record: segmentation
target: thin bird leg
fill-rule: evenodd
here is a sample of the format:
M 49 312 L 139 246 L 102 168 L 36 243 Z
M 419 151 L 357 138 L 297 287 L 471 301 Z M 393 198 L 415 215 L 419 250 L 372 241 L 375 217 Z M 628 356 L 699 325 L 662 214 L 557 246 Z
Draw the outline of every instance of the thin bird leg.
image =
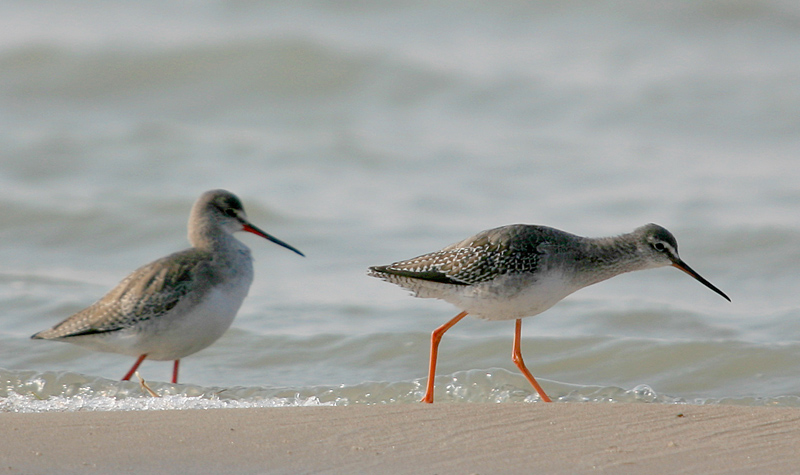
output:
M 174 359 L 173 375 L 172 384 L 177 384 L 178 379 L 178 375 L 179 365 L 180 359 L 176 359 L 175 361 Z
M 435 372 L 437 360 L 439 343 L 444 333 L 466 316 L 467 312 L 463 311 L 446 323 L 433 331 L 431 335 L 431 345 L 429 369 L 429 373 L 426 392 L 421 402 L 429 403 L 433 403 L 434 395 L 434 386 Z
M 134 374 L 140 365 L 144 360 L 146 358 L 147 354 L 141 354 L 133 366 L 129 371 L 122 379 L 122 381 L 128 381 Z
M 543 402 L 552 402 L 538 383 L 526 367 L 523 360 L 520 347 L 521 326 L 522 320 L 517 318 L 516 323 L 516 327 L 512 353 L 512 360 L 535 389 L 538 393 Z
M 160 397 L 146 382 L 137 371 L 135 374 L 140 381 L 140 385 L 143 390 L 148 394 L 153 397 Z

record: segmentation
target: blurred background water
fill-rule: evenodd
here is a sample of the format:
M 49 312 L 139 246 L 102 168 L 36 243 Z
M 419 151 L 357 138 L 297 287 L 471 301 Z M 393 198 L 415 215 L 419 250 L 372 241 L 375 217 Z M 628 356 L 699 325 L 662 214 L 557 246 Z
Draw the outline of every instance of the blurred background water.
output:
M 445 302 L 410 298 L 403 290 L 364 275 L 367 267 L 431 252 L 483 229 L 517 222 L 547 225 L 590 236 L 621 234 L 650 221 L 663 225 L 677 235 L 683 259 L 733 298 L 732 305 L 673 268 L 625 275 L 578 292 L 542 315 L 524 321 L 522 350 L 529 368 L 552 397 L 570 401 L 636 401 L 800 405 L 800 313 L 798 301 L 800 250 L 800 5 L 782 0 L 539 2 L 419 2 L 211 1 L 86 1 L 60 3 L 0 0 L 0 410 L 15 411 L 410 402 L 420 399 L 426 375 L 430 332 L 458 312 Z M 256 278 L 232 329 L 213 346 L 182 361 L 181 385 L 169 385 L 170 363 L 146 361 L 139 372 L 167 399 L 146 398 L 136 382 L 119 383 L 132 359 L 28 338 L 95 301 L 137 266 L 187 246 L 185 225 L 193 200 L 211 188 L 226 188 L 241 196 L 252 222 L 307 253 L 304 259 L 254 236 L 240 236 L 254 251 Z M 510 361 L 513 323 L 464 320 L 444 337 L 439 360 L 438 401 L 536 401 L 536 395 Z

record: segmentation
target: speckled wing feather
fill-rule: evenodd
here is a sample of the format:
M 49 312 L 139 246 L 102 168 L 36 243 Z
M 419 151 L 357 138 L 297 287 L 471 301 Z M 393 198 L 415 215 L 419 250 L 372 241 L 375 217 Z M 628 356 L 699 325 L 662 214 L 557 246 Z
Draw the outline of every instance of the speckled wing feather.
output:
M 31 338 L 38 339 L 55 339 L 117 331 L 134 325 L 139 322 L 158 317 L 174 308 L 191 290 L 202 296 L 203 290 L 197 286 L 197 282 L 213 283 L 207 274 L 211 257 L 210 253 L 194 249 L 188 249 L 155 261 L 136 270 L 122 281 L 105 296 L 89 307 L 69 317 L 52 328 L 38 333 Z
M 551 235 L 552 228 L 527 225 L 511 225 L 484 231 L 472 237 L 436 252 L 384 266 L 370 267 L 370 275 L 401 285 L 411 279 L 455 285 L 471 285 L 489 281 L 500 275 L 535 271 L 542 253 L 538 248 L 543 244 L 547 244 L 558 240 L 555 234 Z

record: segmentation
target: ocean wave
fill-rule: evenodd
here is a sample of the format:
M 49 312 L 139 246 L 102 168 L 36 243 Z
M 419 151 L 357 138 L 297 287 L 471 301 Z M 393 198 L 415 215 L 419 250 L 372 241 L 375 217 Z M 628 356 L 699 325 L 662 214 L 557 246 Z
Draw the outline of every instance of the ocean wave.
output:
M 37 412 L 172 410 L 308 406 L 344 406 L 358 404 L 380 404 L 417 403 L 422 396 L 425 380 L 394 382 L 367 382 L 353 386 L 289 388 L 241 387 L 222 388 L 142 382 L 121 382 L 89 377 L 69 372 L 33 372 L 0 370 L 0 379 L 6 383 L 4 390 L 0 390 L 0 412 L 32 413 Z M 580 386 L 556 384 L 557 392 L 551 394 L 555 402 L 588 403 L 647 403 L 670 404 L 726 404 L 756 406 L 800 407 L 800 396 L 792 395 L 769 397 L 705 397 L 687 398 L 658 393 L 645 383 L 629 389 L 617 387 Z M 437 403 L 539 403 L 539 396 L 528 388 L 523 389 L 517 385 L 519 378 L 505 370 L 495 369 L 488 371 L 473 370 L 437 377 Z

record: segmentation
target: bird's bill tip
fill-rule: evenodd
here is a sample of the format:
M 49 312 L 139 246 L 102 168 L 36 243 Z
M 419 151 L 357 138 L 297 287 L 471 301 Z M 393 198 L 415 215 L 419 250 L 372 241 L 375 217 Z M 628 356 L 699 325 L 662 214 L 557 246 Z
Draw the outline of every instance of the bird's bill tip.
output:
M 249 232 L 264 238 L 272 242 L 288 249 L 292 251 L 301 256 L 306 257 L 303 253 L 294 247 L 266 233 L 255 226 L 251 224 L 247 223 L 243 225 L 242 231 Z
M 691 276 L 707 287 L 721 296 L 731 303 L 731 299 L 727 295 L 696 272 L 684 262 L 682 260 L 678 260 L 671 265 Z

